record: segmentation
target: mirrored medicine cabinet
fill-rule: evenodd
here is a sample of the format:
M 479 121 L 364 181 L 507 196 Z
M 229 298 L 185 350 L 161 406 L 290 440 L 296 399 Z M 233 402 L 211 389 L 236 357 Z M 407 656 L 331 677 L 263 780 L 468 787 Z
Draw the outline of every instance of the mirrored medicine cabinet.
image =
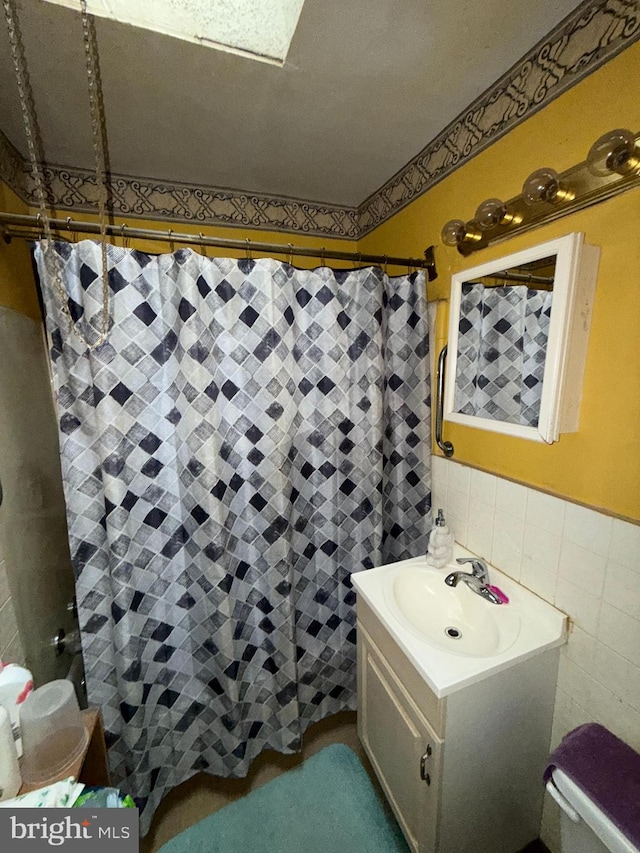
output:
M 599 248 L 585 244 L 582 233 L 573 233 L 465 270 L 452 276 L 448 346 L 443 409 L 444 420 L 477 428 L 547 443 L 557 442 L 561 433 L 577 431 L 584 369 L 599 255 Z

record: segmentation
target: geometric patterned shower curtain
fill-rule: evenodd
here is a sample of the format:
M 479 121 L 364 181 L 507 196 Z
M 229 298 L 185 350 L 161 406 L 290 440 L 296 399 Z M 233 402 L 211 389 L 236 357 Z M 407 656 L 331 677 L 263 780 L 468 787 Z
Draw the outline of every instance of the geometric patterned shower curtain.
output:
M 486 287 L 481 283 L 467 282 L 462 285 L 456 373 L 455 412 L 534 427 L 538 424 L 553 291 L 537 290 L 523 286 L 508 286 Z
M 111 327 L 106 342 L 89 351 L 69 329 L 59 303 L 60 280 L 66 290 L 70 312 L 88 339 L 100 328 L 101 256 L 97 242 L 35 249 L 44 294 L 59 421 L 63 477 L 90 702 L 103 708 L 114 783 L 135 795 L 144 833 L 161 798 L 169 789 L 201 771 L 223 776 L 243 776 L 260 750 L 298 751 L 307 725 L 355 704 L 355 612 L 350 573 L 425 552 L 430 528 L 430 381 L 425 286 L 422 272 L 390 279 L 378 268 L 300 270 L 276 260 L 211 259 L 187 249 L 156 256 L 112 246 L 108 248 Z M 46 256 L 54 250 L 59 262 L 58 286 Z

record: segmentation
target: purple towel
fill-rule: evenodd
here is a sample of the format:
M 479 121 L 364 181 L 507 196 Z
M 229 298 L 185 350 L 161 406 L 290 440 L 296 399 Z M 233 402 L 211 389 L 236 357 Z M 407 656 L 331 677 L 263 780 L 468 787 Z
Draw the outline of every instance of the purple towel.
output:
M 545 783 L 550 779 L 553 770 L 556 766 L 572 779 L 633 844 L 640 848 L 640 754 L 599 724 L 589 723 L 577 728 L 566 735 L 559 746 L 550 754 L 544 774 Z

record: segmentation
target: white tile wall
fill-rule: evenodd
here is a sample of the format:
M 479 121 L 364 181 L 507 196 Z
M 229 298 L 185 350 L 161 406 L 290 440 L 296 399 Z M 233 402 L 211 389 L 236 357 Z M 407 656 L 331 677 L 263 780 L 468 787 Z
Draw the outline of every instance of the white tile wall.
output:
M 10 593 L 5 562 L 0 556 L 0 660 L 7 663 L 24 663 L 24 656 L 19 636 L 14 607 Z
M 640 526 L 610 517 L 602 513 L 439 457 L 433 457 L 433 508 L 442 507 L 458 542 L 481 556 L 549 602 L 570 615 L 573 627 L 568 643 L 562 648 L 551 747 L 555 747 L 566 733 L 582 723 L 597 720 L 640 752 Z M 546 796 L 541 837 L 552 851 L 559 851 L 559 819 L 557 806 Z

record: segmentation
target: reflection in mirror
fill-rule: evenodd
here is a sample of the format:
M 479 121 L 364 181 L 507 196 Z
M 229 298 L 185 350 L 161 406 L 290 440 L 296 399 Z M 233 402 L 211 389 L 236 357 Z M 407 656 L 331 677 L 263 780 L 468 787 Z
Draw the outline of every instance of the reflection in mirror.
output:
M 462 283 L 458 333 L 455 410 L 460 413 L 534 427 L 538 427 L 546 350 L 548 343 L 556 256 L 549 256 Z
M 583 234 L 574 233 L 456 274 L 452 278 L 444 420 L 545 442 L 557 441 L 560 432 L 577 430 L 584 363 L 599 250 L 583 243 Z

